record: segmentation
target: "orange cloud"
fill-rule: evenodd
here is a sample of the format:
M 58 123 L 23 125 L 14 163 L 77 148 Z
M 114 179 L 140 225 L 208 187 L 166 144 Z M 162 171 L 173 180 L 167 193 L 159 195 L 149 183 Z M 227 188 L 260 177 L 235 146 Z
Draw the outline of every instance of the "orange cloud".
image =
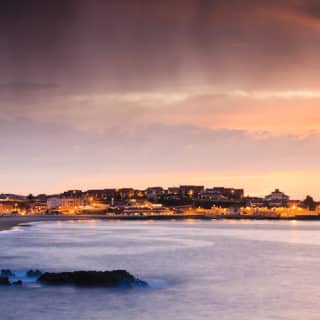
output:
M 284 9 L 278 8 L 275 10 L 269 11 L 273 17 L 277 18 L 288 23 L 292 25 L 302 26 L 311 29 L 315 31 L 320 31 L 320 22 L 319 17 L 318 17 L 308 14 L 304 11 L 299 8 L 299 4 L 300 6 L 302 2 L 300 1 L 295 1 L 296 6 L 289 7 Z
M 273 134 L 291 134 L 302 135 L 320 131 L 320 111 L 319 107 L 320 97 L 320 92 L 316 91 L 292 91 L 258 92 L 248 93 L 244 91 L 237 91 L 230 94 L 212 95 L 196 95 L 183 101 L 159 108 L 152 109 L 144 114 L 145 121 L 150 121 L 154 120 L 170 124 L 190 124 L 214 129 L 219 128 L 236 129 L 240 129 L 252 131 L 268 131 Z

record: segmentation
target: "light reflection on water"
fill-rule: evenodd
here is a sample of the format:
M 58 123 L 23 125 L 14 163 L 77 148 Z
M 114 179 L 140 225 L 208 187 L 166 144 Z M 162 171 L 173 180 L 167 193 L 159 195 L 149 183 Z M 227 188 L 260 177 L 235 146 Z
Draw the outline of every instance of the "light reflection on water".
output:
M 18 319 L 50 320 L 55 319 L 99 320 L 106 319 L 209 319 L 298 319 L 319 319 L 320 280 L 319 276 L 320 226 L 319 222 L 239 221 L 202 221 L 198 220 L 178 221 L 108 222 L 95 220 L 82 222 L 48 222 L 34 223 L 31 228 L 21 227 L 12 232 L 0 233 L 0 267 L 18 270 L 36 269 L 61 271 L 66 270 L 95 270 L 126 269 L 142 279 L 149 281 L 152 288 L 148 290 L 135 290 L 78 289 L 70 287 L 46 287 L 0 288 L 1 320 Z

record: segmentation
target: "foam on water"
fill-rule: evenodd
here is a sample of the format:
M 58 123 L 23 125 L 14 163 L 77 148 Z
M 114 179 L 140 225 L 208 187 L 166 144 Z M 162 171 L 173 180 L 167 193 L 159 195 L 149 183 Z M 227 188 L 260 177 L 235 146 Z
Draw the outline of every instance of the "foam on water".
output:
M 37 282 L 38 278 L 39 277 L 33 276 L 27 276 L 27 271 L 17 270 L 11 270 L 13 275 L 12 275 L 8 277 L 11 284 L 12 283 L 20 280 L 23 282 L 23 286 L 26 287 L 40 287 L 40 284 Z
M 164 289 L 169 287 L 169 282 L 165 280 L 161 279 L 152 278 L 148 278 L 144 280 L 148 283 L 148 287 L 152 289 Z

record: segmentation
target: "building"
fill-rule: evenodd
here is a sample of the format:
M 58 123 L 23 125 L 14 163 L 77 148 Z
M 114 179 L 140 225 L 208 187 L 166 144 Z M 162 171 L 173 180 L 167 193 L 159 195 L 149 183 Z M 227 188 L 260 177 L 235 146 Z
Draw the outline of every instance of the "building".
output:
M 164 199 L 166 201 L 176 201 L 176 202 L 181 200 L 180 189 L 179 187 L 170 187 L 166 190 L 164 190 L 163 200 Z
M 181 197 L 188 198 L 197 198 L 204 190 L 204 186 L 187 185 L 183 185 L 179 187 L 179 192 Z
M 47 200 L 47 208 L 50 212 L 50 210 L 55 210 L 59 209 L 59 208 L 61 204 L 61 199 L 58 197 L 49 197 Z
M 149 201 L 144 199 L 131 199 L 127 202 L 126 207 L 143 208 L 152 208 L 153 205 L 152 202 Z
M 121 200 L 126 200 L 134 198 L 135 194 L 135 190 L 132 188 L 122 188 L 117 190 L 117 194 Z
M 98 202 L 105 202 L 110 201 L 116 197 L 116 190 L 114 189 L 98 189 L 96 190 L 88 190 L 86 193 L 86 197 L 89 202 L 93 202 L 91 201 Z
M 137 199 L 131 199 L 123 209 L 122 214 L 126 215 L 135 216 L 142 216 L 163 215 L 168 215 L 173 214 L 173 211 L 168 208 L 165 207 L 160 204 L 156 204 L 152 203 L 147 200 L 140 199 L 136 200 Z
M 213 189 L 207 189 L 200 193 L 199 198 L 199 199 L 203 200 L 216 201 L 226 201 L 229 199 L 224 194 L 219 191 L 215 190 L 215 188 L 211 188 Z
M 82 198 L 78 198 L 76 197 L 74 198 L 61 198 L 61 203 L 59 209 L 59 210 L 70 213 L 76 213 L 82 210 L 85 205 L 86 205 L 86 201 Z
M 180 195 L 180 188 L 178 187 L 169 187 L 168 190 L 167 194 L 171 196 L 176 196 Z
M 33 201 L 29 204 L 28 213 L 35 214 L 42 214 L 46 213 L 48 209 L 47 202 L 47 201 L 46 201 L 37 200 Z
M 209 188 L 204 191 L 200 194 L 200 198 L 204 199 L 222 201 L 239 201 L 243 199 L 244 197 L 244 190 L 242 189 L 229 188 L 219 187 L 215 187 L 213 188 Z
M 79 198 L 77 199 L 83 198 L 84 195 L 82 191 L 80 190 L 70 190 L 68 191 L 67 191 L 62 194 L 61 193 L 61 198 Z
M 136 190 L 135 188 L 134 193 L 134 198 L 138 198 L 142 199 L 140 198 L 145 198 L 146 194 L 145 190 Z
M 265 207 L 267 206 L 267 202 L 265 198 L 257 197 L 246 197 L 246 207 L 259 208 Z
M 286 194 L 282 192 L 278 189 L 277 189 L 265 197 L 269 207 L 287 207 L 290 199 Z
M 12 199 L 0 199 L 0 214 L 14 214 L 12 213 L 26 214 L 28 210 L 28 205 L 26 200 Z
M 46 202 L 48 197 L 46 194 L 40 194 L 36 196 L 35 195 L 34 200 L 42 202 Z
M 0 202 L 0 214 L 7 214 L 17 212 L 18 207 L 18 203 L 15 201 L 8 200 L 4 199 L 1 199 Z
M 209 188 L 200 193 L 199 197 L 195 200 L 194 205 L 198 207 L 209 209 L 213 206 L 218 206 L 226 208 L 236 207 L 240 207 L 245 204 L 244 191 L 243 189 L 226 188 L 220 187 L 216 187 L 212 188 Z
M 164 193 L 164 189 L 161 187 L 151 187 L 147 189 L 146 189 L 145 193 L 148 200 L 153 201 L 158 201 Z

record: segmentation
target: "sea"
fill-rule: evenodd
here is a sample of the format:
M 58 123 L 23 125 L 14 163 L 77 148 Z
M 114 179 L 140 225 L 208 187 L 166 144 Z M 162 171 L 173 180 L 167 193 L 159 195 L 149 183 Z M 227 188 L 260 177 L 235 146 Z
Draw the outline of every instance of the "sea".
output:
M 32 280 L 25 281 L 24 286 L 0 287 L 0 320 L 7 320 L 158 320 L 199 320 L 205 319 L 234 320 L 320 320 L 320 223 L 315 221 L 248 221 L 244 220 L 208 221 L 187 219 L 183 221 L 102 221 L 97 220 L 58 222 L 39 222 L 17 227 L 9 231 L 0 232 L 0 269 L 11 269 L 22 277 L 26 270 L 37 269 L 44 271 L 105 270 L 123 269 L 148 282 L 149 288 L 82 288 L 70 286 L 44 286 Z

